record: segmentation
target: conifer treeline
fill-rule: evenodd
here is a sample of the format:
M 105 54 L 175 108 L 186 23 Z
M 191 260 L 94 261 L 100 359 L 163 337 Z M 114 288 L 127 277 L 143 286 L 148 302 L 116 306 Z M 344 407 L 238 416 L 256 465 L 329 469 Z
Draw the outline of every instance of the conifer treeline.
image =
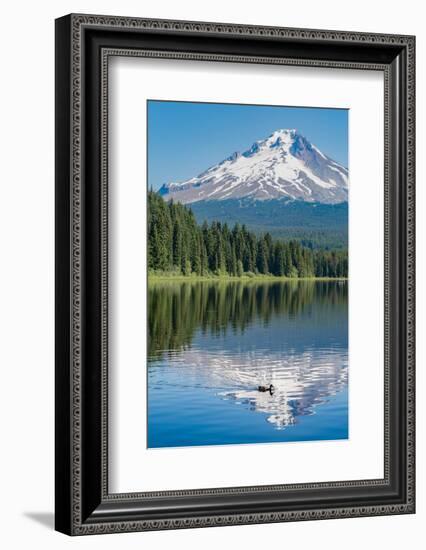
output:
M 232 229 L 225 223 L 217 222 L 198 224 L 191 209 L 179 203 L 166 202 L 156 193 L 151 190 L 148 194 L 148 267 L 150 271 L 173 272 L 189 275 L 193 273 L 200 275 L 228 275 L 240 276 L 244 274 L 269 274 L 277 276 L 298 277 L 347 277 L 348 269 L 347 251 L 312 250 L 304 247 L 296 241 L 273 240 L 269 232 L 259 236 L 236 223 Z

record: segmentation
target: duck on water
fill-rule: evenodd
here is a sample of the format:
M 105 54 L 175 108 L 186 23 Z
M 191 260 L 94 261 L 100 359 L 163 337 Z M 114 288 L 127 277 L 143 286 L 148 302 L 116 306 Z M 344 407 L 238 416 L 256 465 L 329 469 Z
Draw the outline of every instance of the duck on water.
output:
M 264 385 L 259 385 L 258 387 L 258 391 L 261 392 L 268 392 L 272 395 L 274 393 L 275 389 L 272 383 L 268 386 Z

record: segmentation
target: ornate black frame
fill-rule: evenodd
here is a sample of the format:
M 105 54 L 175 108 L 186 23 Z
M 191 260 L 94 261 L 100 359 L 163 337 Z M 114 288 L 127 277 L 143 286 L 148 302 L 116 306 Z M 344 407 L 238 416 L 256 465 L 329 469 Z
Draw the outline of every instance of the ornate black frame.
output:
M 56 20 L 56 530 L 73 535 L 346 517 L 414 513 L 414 229 L 415 37 L 407 36 L 206 23 L 72 14 Z M 237 62 L 289 64 L 383 71 L 385 79 L 385 435 L 384 479 L 375 480 L 147 493 L 109 494 L 107 480 L 107 223 L 107 132 L 108 110 L 107 85 L 108 58 L 112 55 L 122 55 Z

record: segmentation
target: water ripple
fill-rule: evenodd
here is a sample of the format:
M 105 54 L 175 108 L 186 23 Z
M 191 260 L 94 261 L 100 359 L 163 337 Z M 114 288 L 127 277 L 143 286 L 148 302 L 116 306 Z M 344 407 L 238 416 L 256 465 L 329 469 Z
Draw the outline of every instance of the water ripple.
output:
M 267 414 L 267 420 L 275 429 L 283 429 L 294 424 L 298 416 L 312 415 L 316 406 L 327 401 L 346 387 L 348 380 L 348 359 L 346 350 L 326 349 L 307 350 L 302 353 L 288 353 L 284 359 L 281 353 L 271 353 L 266 350 L 257 350 L 229 354 L 224 351 L 211 351 L 207 353 L 201 349 L 193 348 L 177 353 L 169 351 L 169 368 L 179 369 L 180 375 L 178 379 L 190 386 L 214 389 L 220 398 L 234 401 L 245 406 L 250 410 Z M 158 368 L 155 375 L 152 369 L 150 374 L 156 378 L 166 374 L 163 366 Z M 273 384 L 274 392 L 259 392 L 259 386 L 268 386 Z
M 327 282 L 201 283 L 156 285 L 149 289 L 148 346 L 148 447 L 331 439 L 347 438 L 348 418 L 347 386 L 348 373 L 347 283 Z M 272 383 L 273 391 L 259 391 L 259 385 L 268 388 Z

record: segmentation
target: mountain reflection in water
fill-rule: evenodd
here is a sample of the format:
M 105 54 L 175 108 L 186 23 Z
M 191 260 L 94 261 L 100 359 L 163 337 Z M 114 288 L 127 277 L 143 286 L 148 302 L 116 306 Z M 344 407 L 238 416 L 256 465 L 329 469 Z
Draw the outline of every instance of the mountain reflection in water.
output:
M 276 282 L 220 282 L 175 283 L 153 284 L 149 286 L 148 447 L 347 438 L 347 400 L 348 366 L 347 331 L 347 282 Z M 257 386 L 273 384 L 274 392 L 260 392 Z M 302 422 L 302 418 L 311 416 L 313 420 Z

